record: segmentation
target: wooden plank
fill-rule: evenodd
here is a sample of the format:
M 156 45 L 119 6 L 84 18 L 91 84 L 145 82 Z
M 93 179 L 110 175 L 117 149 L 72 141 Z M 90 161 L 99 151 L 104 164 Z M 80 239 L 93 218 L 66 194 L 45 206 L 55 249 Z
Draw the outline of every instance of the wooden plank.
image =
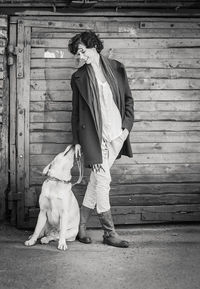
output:
M 31 72 L 31 79 L 33 80 L 38 79 L 42 80 L 43 79 L 49 80 L 47 79 L 71 79 L 72 73 L 76 70 L 74 69 L 63 68 L 59 69 L 32 69 Z M 194 74 L 196 75 L 195 71 Z M 198 76 L 198 71 L 197 74 Z
M 66 80 L 53 80 L 49 81 L 39 80 L 31 80 L 31 84 L 30 82 L 31 88 L 33 90 L 58 90 L 71 90 L 70 81 Z
M 179 132 L 170 132 L 166 131 L 156 132 L 155 131 L 145 132 L 132 131 L 130 134 L 130 141 L 136 143 L 150 143 L 154 142 L 159 143 L 165 142 L 163 143 L 170 142 L 174 143 L 178 142 L 182 142 L 186 143 L 195 142 L 197 143 L 200 142 L 200 133 L 199 131 L 195 132 L 191 131 Z M 70 143 L 71 139 L 71 133 L 67 132 L 31 132 L 30 137 L 30 142 L 33 143 L 43 142 L 58 143 L 62 143 L 66 141 L 66 139 L 68 139 Z M 60 112 L 56 112 L 57 115 Z
M 184 112 L 177 111 L 176 113 L 172 111 L 164 112 L 166 111 L 150 112 L 139 112 L 135 111 L 135 121 L 148 120 L 163 121 L 161 120 L 174 121 L 199 121 L 200 119 L 200 113 L 198 112 L 193 113 L 191 112 L 186 111 Z
M 25 27 L 24 32 L 25 45 L 24 46 L 24 74 L 23 95 L 23 103 L 25 110 L 25 115 L 24 122 L 25 120 L 24 137 L 24 141 L 25 149 L 24 153 L 25 163 L 24 170 L 25 168 L 25 191 L 29 189 L 29 130 L 30 130 L 29 126 L 30 116 L 29 118 L 30 103 L 29 105 L 30 99 L 30 66 L 31 48 L 30 44 L 31 40 L 31 28 L 29 27 Z
M 163 69 L 159 68 L 155 69 L 148 68 L 144 69 L 138 68 L 127 68 L 126 70 L 128 77 L 128 78 L 133 79 L 133 78 L 137 79 L 152 78 L 168 78 L 172 79 L 183 78 L 195 78 L 199 79 L 200 77 L 200 69 L 168 69 L 170 68 Z M 75 69 L 61 68 L 46 69 L 42 68 L 44 69 L 32 69 L 31 72 L 31 79 L 36 80 L 36 79 L 40 80 L 44 79 L 48 80 L 49 79 L 55 80 L 56 79 L 60 80 L 63 79 L 71 79 L 72 73 L 75 72 Z
M 178 68 L 182 68 L 186 69 L 191 68 L 200 68 L 200 63 L 198 58 L 196 59 L 161 59 L 157 60 L 157 59 L 152 60 L 148 58 L 146 59 L 143 58 L 139 59 L 134 58 L 131 54 L 129 58 L 125 58 L 115 57 L 115 59 L 123 63 L 126 67 L 139 68 L 171 68 L 169 69 Z M 69 68 L 77 68 L 76 64 L 75 59 L 32 59 L 31 62 L 31 68 L 64 68 L 68 67 Z
M 64 28 L 70 31 L 76 32 L 78 29 L 78 31 L 81 30 L 83 31 L 88 29 L 90 30 L 94 30 L 95 26 L 95 21 L 87 22 L 89 21 L 81 21 L 81 23 L 77 22 L 78 21 L 74 22 L 69 20 L 67 22 L 63 21 L 58 21 L 52 20 L 48 21 L 40 20 L 29 20 L 25 19 L 24 22 L 26 26 L 43 27 L 55 28 L 60 29 Z
M 176 102 L 176 101 L 172 102 L 164 101 L 158 102 L 160 101 L 154 102 L 155 101 L 149 102 L 145 102 L 136 101 L 134 107 L 135 107 L 135 111 L 183 111 L 189 111 L 193 112 L 198 111 L 200 110 L 200 102 L 198 101 L 189 102 L 189 101 L 181 101 Z M 43 102 L 31 102 L 31 111 L 70 111 L 72 110 L 72 106 L 71 102 L 58 102 L 47 101 Z
M 151 58 L 156 60 L 175 59 L 179 60 L 180 59 L 194 59 L 198 58 L 200 50 L 198 48 L 190 49 L 185 49 L 181 48 L 177 49 L 152 49 L 148 48 L 144 49 L 140 49 L 126 48 L 122 49 L 114 48 L 110 48 L 108 49 L 104 49 L 104 54 L 110 58 L 123 59 L 128 59 L 126 58 L 133 59 L 144 59 Z M 70 54 L 69 57 L 70 59 Z
M 30 105 L 30 111 L 37 111 L 35 112 L 44 111 L 70 111 L 72 110 L 72 106 L 71 102 L 55 102 L 48 101 L 44 102 L 31 102 Z
M 143 194 L 148 196 L 149 195 L 154 195 L 156 196 L 164 194 L 170 195 L 175 193 L 177 195 L 187 194 L 188 195 L 198 195 L 199 193 L 200 184 L 198 183 L 177 183 L 179 184 L 173 183 L 169 183 L 165 184 L 159 183 L 157 184 L 135 184 L 123 185 L 119 184 L 115 186 L 112 186 L 111 194 L 116 197 L 123 194 L 129 196 L 134 194 L 139 195 L 142 197 Z M 73 187 L 73 191 L 76 196 L 84 196 L 86 190 L 86 186 L 84 185 L 77 185 Z M 41 186 L 34 186 L 36 190 L 38 195 L 40 194 L 41 190 Z M 193 204 L 187 203 L 184 204 L 187 205 L 191 205 Z M 174 206 L 179 205 L 177 204 L 173 204 Z M 142 204 L 142 206 L 147 206 L 144 204 Z M 118 206 L 123 206 L 122 204 Z M 198 206 L 200 205 L 198 202 Z M 132 205 L 135 206 L 135 204 Z M 128 210 L 128 205 L 127 208 Z
M 185 194 L 190 198 L 190 196 L 195 195 L 195 199 L 197 197 L 198 202 L 197 202 L 199 205 L 199 192 L 200 184 L 194 184 L 196 183 L 190 184 L 186 183 L 174 184 L 169 184 L 171 183 L 164 184 L 160 183 L 158 184 L 142 184 L 120 185 L 120 184 L 111 187 L 111 190 L 110 194 L 116 198 L 119 196 L 122 196 L 122 194 L 126 195 L 127 197 L 131 199 L 131 196 L 135 196 L 136 195 L 141 197 L 141 198 L 146 195 L 146 199 L 148 202 L 148 198 L 151 198 L 151 196 L 155 196 L 155 204 L 156 202 L 156 198 L 160 199 L 159 198 L 162 194 L 164 198 L 168 196 L 170 197 L 174 195 L 174 194 L 181 199 L 182 195 Z M 77 196 L 83 196 L 85 192 L 86 187 L 87 186 L 84 185 L 80 186 L 74 186 L 73 191 L 76 195 Z M 147 205 L 151 205 L 144 202 L 143 201 L 142 206 Z M 192 204 L 192 202 L 186 202 L 186 204 Z M 162 205 L 158 201 L 157 205 Z M 119 206 L 123 206 L 122 202 Z M 179 203 L 174 203 L 175 206 Z M 184 201 L 182 201 L 182 204 L 184 204 Z M 137 205 L 141 205 L 138 202 Z M 135 204 L 132 205 L 136 205 L 136 202 Z M 131 205 L 131 203 L 128 204 Z
M 17 45 L 22 49 L 20 53 L 17 57 L 17 78 L 18 76 L 17 83 L 17 135 L 16 139 L 17 145 L 17 192 L 21 193 L 21 199 L 17 203 L 17 225 L 20 226 L 23 224 L 24 218 L 24 193 L 26 173 L 25 168 L 25 129 L 26 131 L 25 124 L 25 120 L 26 116 L 25 114 L 26 104 L 26 100 L 24 103 L 24 85 L 25 85 L 23 77 L 24 73 L 24 51 L 22 48 L 24 45 L 24 27 L 23 22 L 18 22 L 18 34 Z
M 158 102 L 160 101 L 153 102 L 155 101 L 147 102 L 143 102 L 137 101 L 134 106 L 136 111 L 178 111 L 199 111 L 200 109 L 200 102 L 198 101 L 192 101 L 194 102 L 188 101 L 176 101 L 172 102 L 164 101 Z
M 9 126 L 10 124 L 10 141 L 9 139 L 10 146 L 10 187 L 11 191 L 15 191 L 17 187 L 17 183 L 16 160 L 16 136 L 17 130 L 16 121 L 17 117 L 16 113 L 17 101 L 16 102 L 17 94 L 17 87 L 16 78 L 17 80 L 16 71 L 16 63 L 14 62 L 13 66 L 9 66 L 10 78 L 10 88 L 9 86 L 10 94 L 10 121 Z M 10 37 L 9 44 L 14 46 L 13 47 L 17 46 L 16 45 L 16 39 L 17 33 L 16 24 L 12 24 L 11 26 L 10 24 Z M 14 221 L 14 224 L 16 220 L 12 220 L 14 219 L 16 218 L 16 212 L 13 212 L 13 214 L 11 222 L 13 223 Z
M 199 204 L 199 194 L 175 194 L 149 195 L 151 194 L 144 195 L 146 194 L 139 195 L 135 194 L 130 196 L 128 195 L 117 195 L 115 196 L 111 194 L 110 196 L 110 200 L 111 206 L 130 206 L 137 205 L 139 206 L 144 205 L 148 206 L 163 205 L 169 205 L 188 204 L 186 203 L 193 204 Z M 77 198 L 81 201 L 83 200 L 83 197 L 79 195 Z
M 172 28 L 181 29 L 185 28 L 193 30 L 194 29 L 199 29 L 200 27 L 199 23 L 195 22 L 191 23 L 185 22 L 178 22 L 168 21 L 164 21 L 160 22 L 159 20 L 158 22 L 152 21 L 148 21 L 150 22 L 145 21 L 140 23 L 140 28 L 144 28 L 148 29 L 150 28 L 163 29 Z
M 132 94 L 135 101 L 179 101 L 177 100 L 184 101 L 193 101 L 197 100 L 198 101 L 200 99 L 199 94 L 199 90 L 195 90 L 189 89 L 191 90 L 157 90 L 159 91 L 153 90 L 149 90 L 148 92 L 143 90 L 136 90 L 132 91 Z
M 133 128 L 134 131 L 163 131 L 161 130 L 168 131 L 196 131 L 200 130 L 200 122 L 190 122 L 184 121 L 180 122 L 174 121 L 138 121 L 140 122 L 135 122 Z
M 179 59 L 187 58 L 191 59 L 200 57 L 200 49 L 195 47 L 191 48 L 168 48 L 162 49 L 150 48 L 152 49 L 146 48 L 132 48 L 127 41 L 119 42 L 124 44 L 123 48 L 116 46 L 112 46 L 112 42 L 103 49 L 104 54 L 108 55 L 112 58 L 116 57 L 117 58 L 124 56 L 124 58 L 129 58 L 132 53 L 132 58 L 148 58 L 163 59 L 167 58 L 174 59 L 172 58 Z M 50 58 L 56 59 L 63 58 L 65 59 L 72 58 L 72 54 L 68 50 L 67 48 L 33 48 L 31 56 L 33 58 L 47 58 L 52 59 Z M 132 40 L 131 44 L 134 42 Z
M 0 209 L 0 220 L 5 220 L 6 207 L 5 198 L 5 194 L 8 189 L 9 182 L 8 177 L 9 177 L 8 172 L 9 163 L 8 146 L 8 142 L 9 136 L 8 138 L 9 130 L 8 132 L 9 124 L 9 85 L 8 78 L 5 78 L 3 82 L 3 91 L 2 89 L 3 94 L 2 99 L 0 99 L 1 104 L 2 108 L 1 114 L 0 135 Z M 6 60 L 5 58 L 4 66 L 6 69 Z
M 71 101 L 72 99 L 72 92 L 70 91 L 59 91 L 53 90 L 49 91 L 43 90 L 45 91 L 37 91 L 33 90 L 31 91 L 30 100 L 33 101 Z
M 43 123 L 50 122 L 62 122 L 71 121 L 71 115 L 68 111 L 68 113 L 60 111 L 56 111 L 58 112 L 30 112 L 30 122 L 45 122 Z
M 125 13 L 112 15 L 114 14 L 112 13 L 109 14 L 109 10 L 107 14 L 106 12 L 103 18 L 102 17 L 102 16 L 105 11 L 101 14 L 99 14 L 99 9 L 97 14 L 95 14 L 96 11 L 91 15 L 96 16 L 94 21 L 104 21 L 108 22 L 108 20 L 113 22 L 115 25 L 117 21 L 120 24 L 122 22 L 126 23 L 126 27 L 128 22 L 132 23 L 137 21 L 141 22 L 141 17 L 142 16 L 137 16 L 133 18 L 131 13 Z M 64 13 L 57 13 L 55 16 L 55 12 L 51 13 L 51 20 L 60 22 L 61 20 L 65 22 L 71 21 L 76 23 L 78 18 L 79 22 L 84 21 L 86 20 L 85 15 L 88 17 L 89 14 L 83 15 L 82 11 L 79 13 L 65 13 L 65 15 L 62 14 Z M 163 20 L 163 15 L 159 17 L 155 16 L 151 14 L 151 18 L 148 17 L 150 16 L 145 16 L 142 20 L 143 21 L 158 21 L 162 22 Z M 178 16 L 179 15 L 174 14 L 174 16 L 169 19 L 165 17 L 166 21 L 168 20 L 170 22 L 183 22 L 183 18 Z M 199 23 L 199 19 L 193 16 L 187 15 L 187 18 L 184 18 L 184 22 L 195 22 Z M 50 11 L 47 11 L 47 14 L 43 14 L 42 20 L 48 22 L 49 20 Z M 18 14 L 17 16 L 12 16 L 11 22 L 13 23 L 17 21 L 19 18 Z M 31 19 L 34 20 L 38 21 L 38 14 L 36 13 L 37 14 L 32 14 L 32 15 Z M 26 15 L 21 14 L 21 18 L 23 19 L 27 19 Z M 26 14 L 29 15 L 28 19 L 30 20 L 30 14 Z M 119 19 L 119 15 L 122 16 L 127 16 L 125 17 L 120 17 Z M 63 16 L 62 18 L 59 16 Z M 189 1 L 191 0 L 186 0 Z M 35 11 L 38 12 L 40 11 Z
M 140 49 L 149 48 L 169 48 L 174 47 L 172 48 L 185 47 L 199 47 L 200 43 L 200 39 L 196 38 L 198 39 L 184 38 L 186 39 L 172 38 L 167 39 L 165 38 L 161 38 L 157 39 L 132 39 L 132 41 L 130 41 L 131 48 L 136 48 Z M 69 39 L 36 39 L 32 38 L 31 42 L 31 46 L 34 48 L 44 47 L 47 48 L 57 48 L 61 49 L 62 48 L 66 49 L 68 46 Z M 116 40 L 116 42 L 113 38 L 112 43 L 112 47 L 118 47 L 117 45 L 119 44 L 120 40 Z M 104 40 L 104 45 L 105 49 L 110 47 L 109 43 L 109 39 L 107 40 L 101 39 Z M 200 34 L 199 37 L 200 38 Z
M 100 38 L 100 39 L 112 41 L 112 39 L 128 39 L 132 38 L 134 39 L 138 38 L 143 39 L 153 39 L 151 38 L 158 39 L 163 38 L 188 39 L 192 39 L 199 38 L 199 29 L 191 29 L 193 30 L 185 29 L 144 29 L 128 27 L 124 28 L 125 27 L 121 28 L 118 28 L 121 30 L 118 32 L 99 32 L 98 34 Z M 70 39 L 76 34 L 68 32 L 66 29 L 59 29 L 59 32 L 57 29 L 43 28 L 34 28 L 33 26 L 33 32 L 32 34 L 33 38 L 38 39 L 36 38 L 43 39 Z
M 195 79 L 132 79 L 134 80 L 129 80 L 129 84 L 131 89 L 136 89 L 136 90 L 140 89 L 145 90 L 153 89 L 153 90 L 157 89 L 161 90 L 162 89 L 168 89 L 166 90 L 173 89 L 183 89 L 187 90 L 194 89 L 200 89 L 200 85 L 199 80 Z M 31 89 L 34 90 L 71 90 L 70 81 L 68 80 L 31 80 Z
M 154 163 L 159 164 L 182 164 L 189 163 L 198 164 L 200 161 L 200 154 L 198 153 L 169 153 L 159 154 L 153 153 L 155 154 L 133 154 L 133 158 L 122 157 L 122 158 L 117 160 L 115 164 L 129 164 L 133 165 L 144 164 L 150 164 Z M 45 154 L 46 155 L 31 155 L 30 158 L 32 165 L 45 165 L 51 162 L 54 157 L 53 155 L 49 155 Z M 63 143 L 65 139 L 65 141 L 66 145 L 68 142 L 68 138 L 63 139 Z M 56 140 L 53 142 L 55 143 L 58 141 Z
M 147 221 L 147 219 L 150 223 L 153 222 L 176 222 L 195 221 L 199 221 L 200 219 L 200 214 L 199 212 L 189 211 L 191 212 L 178 213 L 180 212 L 170 213 L 152 213 L 154 212 L 148 213 L 143 213 L 142 216 L 142 221 Z
M 61 123 L 30 123 L 30 130 L 31 132 L 38 131 L 57 131 L 71 132 L 71 122 L 65 122 Z
M 198 153 L 168 153 L 164 154 L 138 154 L 134 155 L 133 153 L 133 158 L 129 158 L 123 157 L 115 162 L 118 162 L 116 163 L 131 164 L 142 164 L 161 163 L 175 163 L 179 164 L 190 163 L 199 163 L 200 161 L 200 154 Z
M 114 163 L 114 164 L 111 169 L 111 176 L 116 175 L 120 176 L 123 175 L 123 176 L 127 174 L 130 175 L 143 175 L 144 177 L 149 175 L 153 176 L 154 175 L 165 175 L 186 174 L 184 175 L 191 174 L 199 174 L 200 170 L 200 164 L 187 164 L 189 163 L 181 164 L 139 164 L 131 165 L 133 164 L 126 165 Z M 38 176 L 42 176 L 42 172 L 44 168 L 44 165 L 40 166 L 36 166 L 31 164 L 30 171 L 31 169 L 31 173 L 38 177 Z M 66 145 L 56 145 L 54 155 L 61 152 L 62 150 L 63 152 L 66 147 Z M 76 176 L 80 173 L 76 165 L 75 163 L 72 169 L 72 176 Z M 84 168 L 84 176 L 89 176 L 91 171 L 92 170 Z M 39 152 L 45 154 L 44 153 L 46 152 Z M 60 150 L 57 148 L 60 147 Z M 38 152 L 39 151 L 36 151 L 37 154 Z M 31 153 L 35 153 L 35 151 L 34 152 Z
M 130 67 L 127 71 L 128 78 L 134 78 L 138 79 L 143 78 L 168 78 L 172 79 L 183 78 L 200 78 L 200 69 L 192 69 L 194 68 L 188 69 L 172 69 L 166 68 L 168 69 L 164 69 L 156 68 L 158 69 L 145 68 L 147 69 L 134 68 L 130 69 Z
M 137 79 L 129 82 L 131 89 L 176 89 L 189 89 L 187 90 L 194 89 L 200 89 L 200 85 L 199 80 L 193 79 Z
M 199 153 L 200 151 L 200 146 L 195 143 L 132 143 L 131 146 L 134 154 L 143 154 L 148 153 L 146 154 L 161 153 Z M 65 148 L 66 144 L 45 143 L 34 143 L 30 145 L 30 152 L 33 154 L 41 154 L 39 153 L 48 154 L 53 154 L 58 153 Z M 53 129 L 48 131 L 56 131 L 56 129 Z M 42 131 L 37 129 L 34 131 Z M 60 130 L 62 132 L 66 130 Z M 46 131 L 45 128 L 44 131 Z
M 124 174 L 126 175 L 113 174 L 112 177 L 112 184 L 114 185 L 118 184 L 122 184 L 126 185 L 134 183 L 135 184 L 150 183 L 148 184 L 155 183 L 174 183 L 172 182 L 180 183 L 184 182 L 191 183 L 198 182 L 200 178 L 200 174 L 182 174 L 176 173 L 178 174 L 171 174 L 157 175 L 159 174 L 151 175 L 152 174 L 146 175 L 140 175 L 138 174 L 134 175 L 130 174 L 132 175 Z M 45 176 L 39 175 L 34 172 L 30 174 L 30 184 L 33 185 L 41 185 L 44 181 L 46 178 Z M 89 176 L 85 176 L 82 181 L 82 184 L 88 185 L 87 184 L 89 180 Z M 75 182 L 75 177 L 73 178 L 72 179 L 72 183 Z M 79 177 L 77 176 L 76 176 L 77 179 Z
M 133 127 L 133 131 L 185 131 L 199 131 L 200 129 L 200 122 L 190 122 L 184 121 L 180 122 L 174 121 L 137 121 L 139 122 L 135 122 Z M 31 131 L 37 131 L 41 130 L 50 131 L 63 131 L 70 132 L 71 130 L 71 123 L 69 122 L 66 122 L 62 123 L 31 123 L 30 128 Z
M 30 135 L 30 143 L 41 143 L 45 142 L 62 143 L 71 143 L 72 141 L 72 134 L 67 132 L 59 132 L 61 133 L 53 132 L 31 132 Z M 56 136 L 56 139 L 53 138 Z
M 199 68 L 200 66 L 200 64 L 198 59 L 163 59 L 165 60 L 159 59 L 161 60 L 153 59 L 155 60 L 147 59 L 137 59 L 129 58 L 131 59 L 125 58 L 118 58 L 116 57 L 117 60 L 123 62 L 123 63 L 126 67 L 145 68 L 172 68 L 170 69 L 177 68 Z M 54 61 L 57 61 L 55 60 L 51 60 L 53 61 L 52 65 L 55 65 Z M 47 61 L 47 65 L 51 65 L 48 63 Z M 35 64 L 34 62 L 33 60 L 33 64 Z
M 154 120 L 159 121 L 167 120 L 168 121 L 200 121 L 200 113 L 198 112 L 193 113 L 185 111 L 186 112 L 176 112 L 176 113 L 168 111 L 168 112 L 163 111 L 159 112 L 137 112 L 136 110 L 135 115 L 135 121 L 147 120 L 148 121 Z M 66 113 L 67 112 L 58 111 L 56 112 L 31 112 L 30 115 L 30 121 L 33 122 L 64 122 L 68 121 L 67 122 L 71 121 L 71 116 L 70 112 Z
M 141 90 L 132 90 L 132 94 L 135 101 L 179 101 L 177 100 L 184 101 L 199 101 L 199 90 L 194 90 L 189 90 L 147 90 L 149 91 Z M 72 95 L 71 91 L 57 91 L 53 90 L 49 91 L 43 90 L 45 91 L 33 91 L 35 90 L 31 91 L 31 101 L 47 101 L 45 100 L 54 101 L 71 101 L 72 99 Z
M 149 153 L 147 154 L 160 153 L 196 153 L 200 152 L 200 150 L 199 146 L 196 142 L 192 143 L 185 142 L 181 143 L 182 142 L 176 143 L 162 143 L 156 142 L 158 143 L 132 143 L 132 145 L 131 146 L 134 154 L 138 154 L 137 153 L 141 154 Z

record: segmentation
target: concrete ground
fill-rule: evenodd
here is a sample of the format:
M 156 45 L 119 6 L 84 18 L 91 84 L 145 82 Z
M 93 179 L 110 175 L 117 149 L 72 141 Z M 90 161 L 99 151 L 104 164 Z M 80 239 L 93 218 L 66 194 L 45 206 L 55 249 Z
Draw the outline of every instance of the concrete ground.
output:
M 38 244 L 29 248 L 24 246 L 23 243 L 31 232 L 19 230 L 4 224 L 0 225 L 0 289 L 7 289 L 87 289 L 196 289 L 200 289 L 200 224 L 196 224 L 137 226 L 125 227 L 118 230 L 123 237 L 131 242 L 131 246 L 127 249 L 115 248 L 102 244 L 102 230 L 90 230 L 90 234 L 93 239 L 93 243 L 89 245 L 82 244 L 77 241 L 68 243 L 68 250 L 64 252 L 57 250 L 57 242 L 46 245 Z

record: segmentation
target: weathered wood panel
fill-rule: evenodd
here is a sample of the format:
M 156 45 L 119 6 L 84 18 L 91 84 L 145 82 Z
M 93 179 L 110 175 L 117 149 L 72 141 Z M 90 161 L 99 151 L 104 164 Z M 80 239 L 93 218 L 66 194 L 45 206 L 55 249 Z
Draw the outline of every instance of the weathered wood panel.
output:
M 30 122 L 27 127 L 29 134 L 29 185 L 35 188 L 39 194 L 41 184 L 44 178 L 41 174 L 44 167 L 61 151 L 72 141 L 71 128 L 71 104 L 72 96 L 70 84 L 71 75 L 76 69 L 75 59 L 70 54 L 67 49 L 68 39 L 76 32 L 91 28 L 100 33 L 105 45 L 104 54 L 123 62 L 126 67 L 133 98 L 135 102 L 135 123 L 130 136 L 131 143 L 134 154 L 132 159 L 124 157 L 117 161 L 112 170 L 111 202 L 115 211 L 115 223 L 134 223 L 182 220 L 198 220 L 199 216 L 200 168 L 200 63 L 200 34 L 199 21 L 195 19 L 153 19 L 116 18 L 112 17 L 94 18 L 89 19 L 72 17 L 68 21 L 55 18 L 51 21 L 44 17 L 39 22 L 36 18 L 23 21 L 24 27 L 32 27 L 30 58 L 30 93 L 29 118 Z M 81 203 L 89 176 L 89 169 L 84 172 L 84 178 L 81 186 L 76 186 L 74 190 L 80 204 Z M 73 181 L 79 176 L 76 166 L 73 170 Z M 184 208 L 185 215 L 177 208 Z M 32 206 L 30 202 L 26 202 L 27 206 Z
M 7 44 L 8 37 L 7 36 L 7 17 L 0 15 L 0 63 L 1 61 L 0 70 L 0 220 L 5 219 L 5 206 L 6 208 L 5 199 L 5 195 L 8 185 L 8 127 L 9 105 L 9 92 L 8 87 L 9 85 L 6 71 L 7 63 L 6 57 L 5 48 Z

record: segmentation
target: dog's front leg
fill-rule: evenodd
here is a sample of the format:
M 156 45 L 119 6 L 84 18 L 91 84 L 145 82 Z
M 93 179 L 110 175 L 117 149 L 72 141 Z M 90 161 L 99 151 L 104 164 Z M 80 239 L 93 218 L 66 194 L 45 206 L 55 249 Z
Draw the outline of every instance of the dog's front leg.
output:
M 60 218 L 60 229 L 59 236 L 58 249 L 63 250 L 67 250 L 68 248 L 66 242 L 66 229 L 67 231 L 66 227 L 67 221 L 66 222 L 67 218 L 67 214 L 66 213 L 62 213 L 61 217 Z
M 45 225 L 47 220 L 47 216 L 46 213 L 47 213 L 45 209 L 41 209 L 39 214 L 35 230 L 33 234 L 29 240 L 25 241 L 24 245 L 25 244 L 27 246 L 31 246 L 35 245 L 36 242 L 39 236 Z

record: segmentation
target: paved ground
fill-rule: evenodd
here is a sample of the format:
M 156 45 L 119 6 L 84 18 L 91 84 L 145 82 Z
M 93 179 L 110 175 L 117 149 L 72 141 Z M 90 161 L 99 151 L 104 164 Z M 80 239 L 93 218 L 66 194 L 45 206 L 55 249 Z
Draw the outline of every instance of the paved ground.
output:
M 30 248 L 25 247 L 23 244 L 30 232 L 18 230 L 7 225 L 4 224 L 0 226 L 0 289 L 76 289 L 114 289 L 200 289 L 200 224 L 139 226 L 135 226 L 119 229 L 120 234 L 132 243 L 129 249 L 124 249 L 116 248 L 104 245 L 101 242 L 102 230 L 92 230 L 90 233 L 94 241 L 92 245 L 85 245 L 76 241 L 68 244 L 69 249 L 65 252 L 58 251 L 56 242 L 46 245 L 38 244 Z

